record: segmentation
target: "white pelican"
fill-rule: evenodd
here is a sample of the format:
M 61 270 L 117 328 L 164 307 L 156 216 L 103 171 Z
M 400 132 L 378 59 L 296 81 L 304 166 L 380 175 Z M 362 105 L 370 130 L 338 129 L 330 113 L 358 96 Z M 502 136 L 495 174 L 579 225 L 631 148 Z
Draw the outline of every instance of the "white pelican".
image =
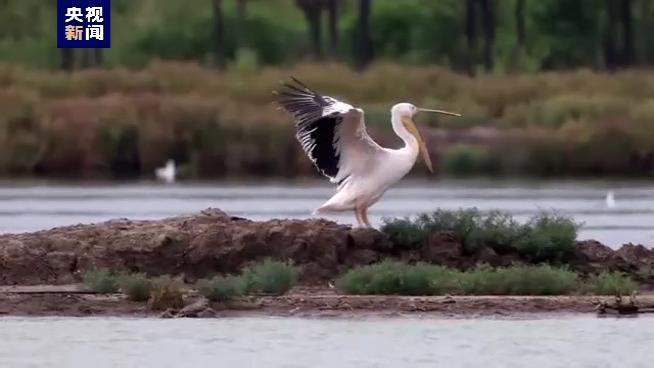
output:
M 609 208 L 613 208 L 617 205 L 616 204 L 613 191 L 608 191 L 606 197 L 606 207 Z
M 420 151 L 429 171 L 434 172 L 426 145 L 413 120 L 413 116 L 422 111 L 458 116 L 459 114 L 445 111 L 419 108 L 409 103 L 398 103 L 391 108 L 391 120 L 393 131 L 404 141 L 405 147 L 398 149 L 390 149 L 379 146 L 367 133 L 364 121 L 364 111 L 330 97 L 320 95 L 293 77 L 294 84 L 285 84 L 283 89 L 277 93 L 279 107 L 294 116 L 297 138 L 305 152 L 319 171 L 337 185 L 337 193 L 315 210 L 314 214 L 336 211 L 354 211 L 358 226 L 371 227 L 366 210 L 379 199 L 389 187 L 406 175 L 414 165 Z
M 171 183 L 175 181 L 176 173 L 176 169 L 174 160 L 168 159 L 164 167 L 155 169 L 155 174 L 158 179 L 163 181 L 167 183 Z

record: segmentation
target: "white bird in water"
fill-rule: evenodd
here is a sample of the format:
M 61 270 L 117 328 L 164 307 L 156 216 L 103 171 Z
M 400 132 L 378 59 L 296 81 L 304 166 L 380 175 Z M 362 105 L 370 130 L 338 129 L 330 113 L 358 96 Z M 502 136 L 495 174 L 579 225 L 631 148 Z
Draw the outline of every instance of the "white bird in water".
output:
M 176 175 L 176 168 L 174 160 L 171 159 L 166 162 L 166 165 L 163 167 L 155 169 L 155 174 L 158 179 L 163 181 L 167 183 L 171 183 L 175 181 Z
M 404 142 L 404 147 L 399 149 L 390 149 L 379 146 L 367 133 L 364 121 L 364 111 L 331 97 L 318 94 L 293 77 L 294 84 L 284 84 L 284 88 L 277 93 L 280 107 L 294 116 L 296 129 L 296 136 L 302 147 L 319 171 L 337 185 L 337 193 L 315 210 L 314 214 L 328 212 L 353 210 L 359 227 L 371 227 L 367 214 L 368 208 L 379 200 L 387 189 L 406 175 L 413 167 L 419 153 L 421 153 L 429 171 L 434 172 L 426 145 L 413 120 L 414 115 L 422 111 L 457 116 L 461 115 L 447 111 L 419 108 L 409 103 L 398 103 L 391 108 L 391 121 L 393 130 Z
M 606 195 L 606 207 L 609 208 L 613 208 L 617 205 L 616 204 L 613 191 L 609 191 Z

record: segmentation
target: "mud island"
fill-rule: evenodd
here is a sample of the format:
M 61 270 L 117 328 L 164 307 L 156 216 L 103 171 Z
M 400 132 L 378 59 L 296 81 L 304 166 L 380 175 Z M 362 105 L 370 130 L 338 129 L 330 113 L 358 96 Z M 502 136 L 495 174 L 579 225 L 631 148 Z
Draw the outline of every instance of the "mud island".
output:
M 492 223 L 501 236 L 486 225 L 472 226 L 463 232 L 457 225 L 446 231 L 439 223 L 457 224 L 479 215 L 468 212 L 434 214 L 415 223 L 406 219 L 388 222 L 380 230 L 354 228 L 321 219 L 253 221 L 231 216 L 217 209 L 208 209 L 197 214 L 160 220 L 140 221 L 121 219 L 95 224 L 67 226 L 31 233 L 0 235 L 0 315 L 124 315 L 204 317 L 247 314 L 302 315 L 315 316 L 375 314 L 436 313 L 447 315 L 507 315 L 538 312 L 594 312 L 602 300 L 612 300 L 615 294 L 624 295 L 623 305 L 654 306 L 654 296 L 649 292 L 654 284 L 654 251 L 642 245 L 626 244 L 616 250 L 592 240 L 576 241 L 561 218 L 540 218 L 529 228 L 496 218 L 479 217 L 477 224 Z M 113 287 L 106 287 L 112 274 L 122 277 Z M 626 300 L 637 288 L 641 293 L 630 301 Z M 557 229 L 573 237 L 568 243 Z M 149 281 L 166 276 L 166 281 Z

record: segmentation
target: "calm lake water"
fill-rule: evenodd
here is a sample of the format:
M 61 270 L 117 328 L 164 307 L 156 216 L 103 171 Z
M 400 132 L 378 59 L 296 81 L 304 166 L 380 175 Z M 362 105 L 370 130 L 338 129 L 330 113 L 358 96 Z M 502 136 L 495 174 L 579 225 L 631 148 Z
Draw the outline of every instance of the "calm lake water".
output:
M 654 339 L 654 318 L 619 319 L 576 316 L 522 320 L 472 319 L 445 319 L 412 317 L 385 319 L 378 318 L 330 319 L 266 318 L 262 317 L 195 320 L 191 319 L 53 318 L 0 318 L 0 366 L 16 368 L 31 367 L 101 368 L 228 367 L 339 367 L 408 367 L 412 368 L 427 367 L 587 367 L 591 368 L 614 367 L 644 368 L 652 366 L 651 343 Z
M 179 183 L 168 185 L 147 182 L 98 184 L 94 183 L 0 183 L 0 232 L 21 232 L 45 229 L 55 226 L 104 221 L 112 218 L 153 219 L 192 213 L 210 207 L 220 208 L 233 215 L 257 219 L 284 218 L 309 218 L 311 212 L 334 193 L 334 187 L 323 181 L 310 181 L 301 183 Z M 542 210 L 554 210 L 571 216 L 584 224 L 579 238 L 595 238 L 614 247 L 628 241 L 654 246 L 654 182 L 544 181 L 503 181 L 473 180 L 414 181 L 406 180 L 390 190 L 370 211 L 371 220 L 378 225 L 382 217 L 407 216 L 440 208 L 449 209 L 475 206 L 482 210 L 500 209 L 510 212 L 522 221 Z M 354 223 L 353 215 L 348 213 L 329 217 L 334 220 L 345 223 Z M 605 199 L 608 191 L 615 192 L 616 207 L 608 208 Z

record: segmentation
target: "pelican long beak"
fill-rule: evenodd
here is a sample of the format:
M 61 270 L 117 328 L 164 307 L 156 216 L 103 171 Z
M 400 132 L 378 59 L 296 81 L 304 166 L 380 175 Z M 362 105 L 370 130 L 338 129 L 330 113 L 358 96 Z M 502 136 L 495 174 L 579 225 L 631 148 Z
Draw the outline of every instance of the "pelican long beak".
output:
M 414 121 L 409 117 L 402 118 L 402 122 L 405 127 L 410 133 L 414 135 L 418 143 L 421 154 L 430 173 L 433 173 L 433 169 L 431 160 L 425 142 L 416 125 Z
M 418 108 L 418 111 L 429 112 L 437 113 L 446 115 L 457 116 L 462 116 L 461 114 L 447 111 L 442 110 L 430 109 L 422 108 Z

